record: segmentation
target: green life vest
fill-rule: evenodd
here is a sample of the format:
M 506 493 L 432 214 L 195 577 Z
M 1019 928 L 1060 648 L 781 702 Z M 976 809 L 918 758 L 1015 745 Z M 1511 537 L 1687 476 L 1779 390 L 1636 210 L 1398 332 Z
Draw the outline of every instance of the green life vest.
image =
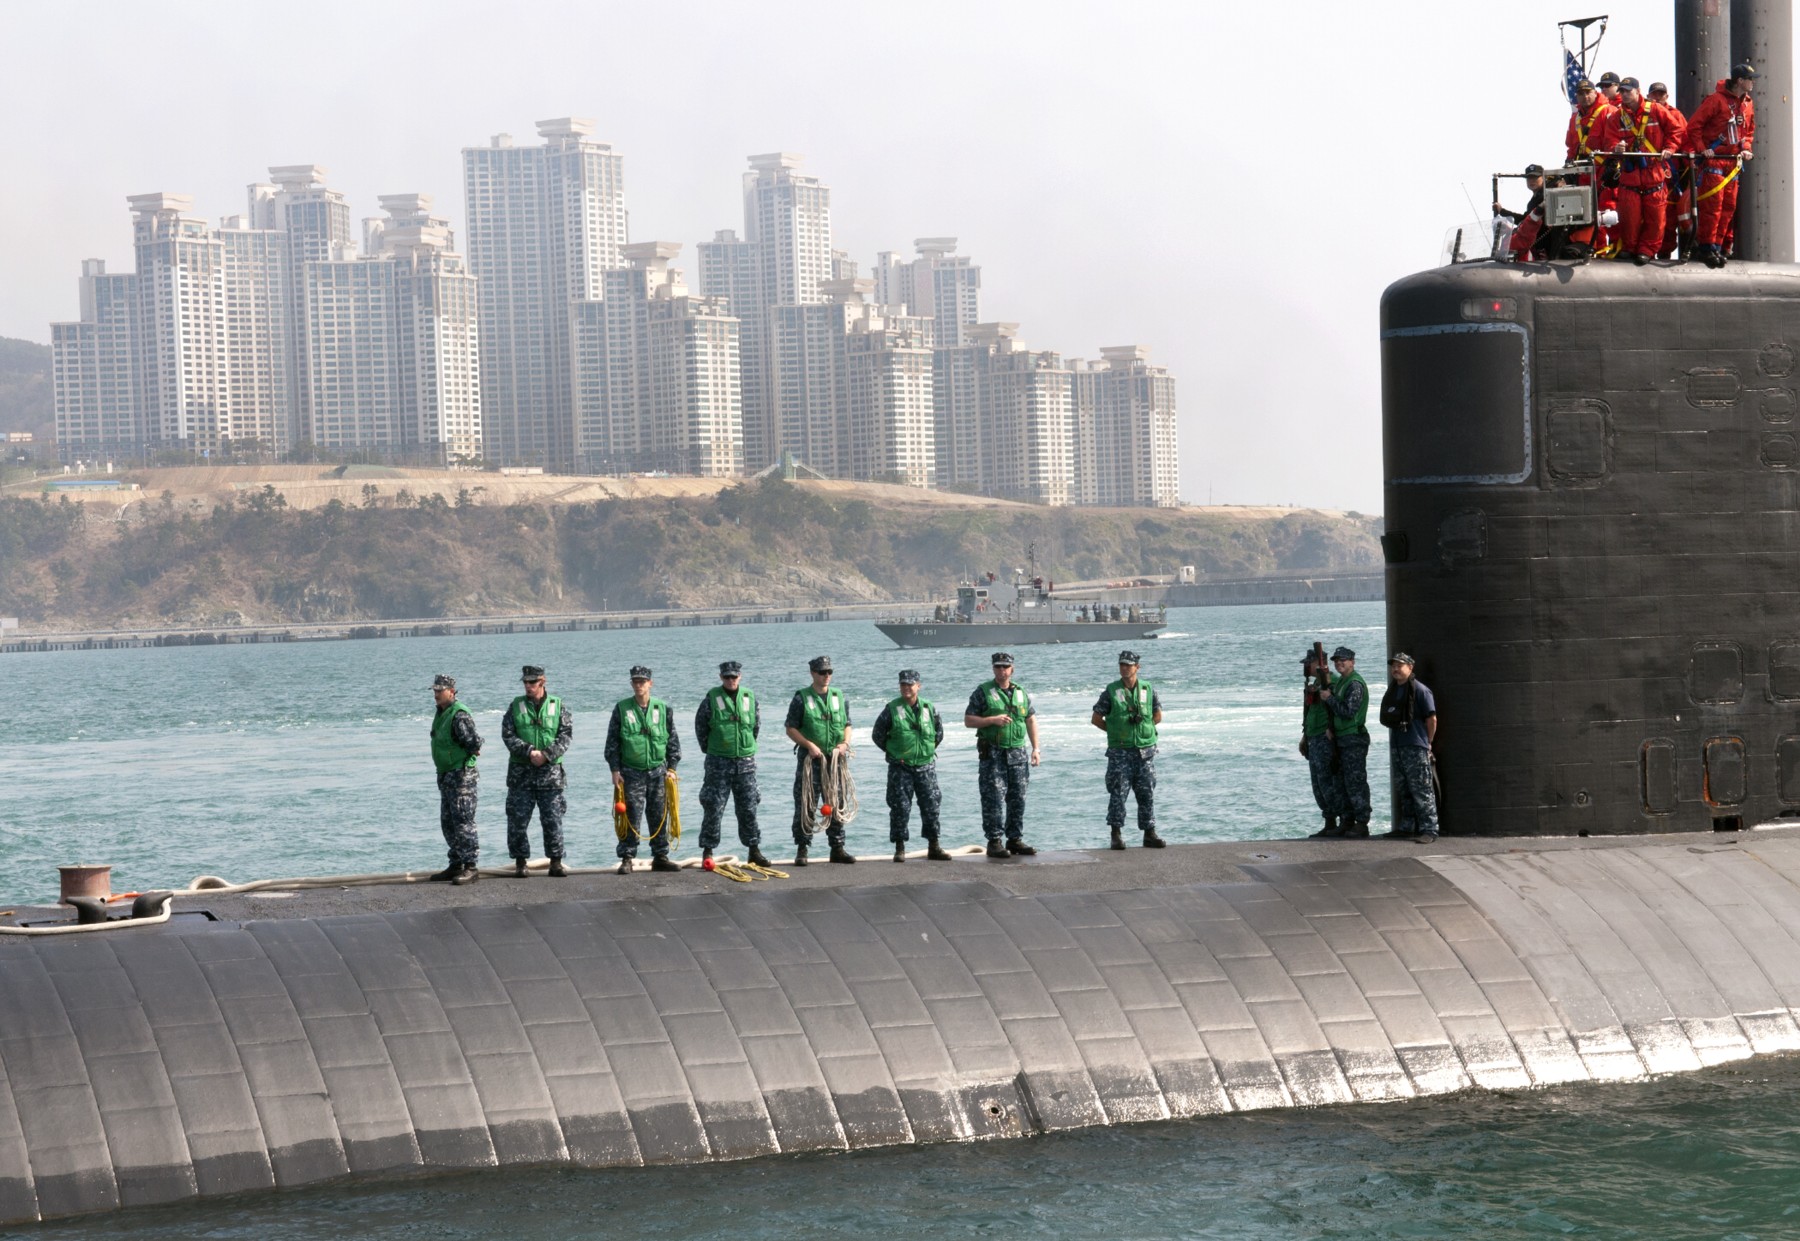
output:
M 439 774 L 456 770 L 476 768 L 477 756 L 465 749 L 455 738 L 452 730 L 455 716 L 459 713 L 467 713 L 469 709 L 459 700 L 454 700 L 449 707 L 438 710 L 432 722 L 430 732 L 432 758 Z
M 622 768 L 638 771 L 649 771 L 665 764 L 669 737 L 669 707 L 664 701 L 651 697 L 644 708 L 639 707 L 634 696 L 621 700 L 617 705 L 620 721 L 620 763 Z
M 1030 710 L 1029 694 L 1016 684 L 1005 691 L 1000 690 L 994 680 L 990 679 L 981 686 L 984 697 L 984 715 L 1006 715 L 1011 718 L 1009 724 L 983 726 L 976 731 L 978 740 L 989 742 L 1002 749 L 1017 748 L 1025 743 L 1027 735 L 1025 720 Z
M 1303 736 L 1322 736 L 1331 731 L 1331 717 L 1327 708 L 1322 701 L 1315 701 L 1304 706 L 1303 717 Z
M 709 755 L 735 759 L 753 756 L 757 751 L 757 742 L 753 727 L 756 720 L 756 703 L 753 692 L 743 687 L 735 695 L 718 685 L 708 691 L 707 700 L 710 706 L 709 729 L 704 751 Z
M 844 740 L 848 724 L 847 707 L 840 691 L 834 687 L 828 687 L 824 695 L 816 694 L 810 686 L 798 691 L 804 703 L 799 732 L 823 751 L 830 752 Z
M 897 697 L 888 704 L 890 727 L 886 739 L 885 750 L 887 757 L 906 766 L 919 767 L 934 761 L 936 749 L 936 710 L 928 700 L 920 698 L 915 706 L 909 706 L 903 697 Z
M 527 695 L 519 695 L 512 703 L 510 710 L 515 733 L 531 749 L 547 752 L 551 750 L 558 735 L 561 719 L 561 703 L 559 697 L 547 695 L 540 706 L 535 706 Z M 514 753 L 509 761 L 515 766 L 526 766 L 529 761 L 524 755 Z M 559 755 L 551 761 L 553 765 L 562 763 L 562 759 Z
M 1116 680 L 1107 687 L 1108 711 L 1105 722 L 1108 747 L 1114 749 L 1144 749 L 1157 745 L 1157 732 L 1153 717 L 1153 693 L 1149 683 L 1140 679 L 1135 689 L 1128 689 L 1121 680 Z M 1139 719 L 1134 724 L 1131 718 L 1134 697 Z
M 1347 677 L 1332 677 L 1332 690 L 1334 698 L 1341 695 L 1344 687 L 1353 682 L 1362 686 L 1364 691 L 1362 704 L 1355 715 L 1347 718 L 1332 714 L 1331 718 L 1333 727 L 1339 736 L 1359 734 L 1366 731 L 1366 719 L 1369 707 L 1369 694 L 1366 682 L 1359 673 L 1353 670 Z

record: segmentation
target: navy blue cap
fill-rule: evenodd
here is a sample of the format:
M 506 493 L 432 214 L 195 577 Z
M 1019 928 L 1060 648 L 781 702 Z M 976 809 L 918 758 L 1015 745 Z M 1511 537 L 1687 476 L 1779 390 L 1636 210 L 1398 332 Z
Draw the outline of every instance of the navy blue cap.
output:
M 525 665 L 522 669 L 521 681 L 528 682 L 544 679 L 545 673 L 543 666 Z
M 1139 656 L 1135 652 L 1128 650 L 1122 650 L 1119 654 L 1117 662 L 1121 665 L 1126 665 L 1137 666 L 1140 662 Z
M 1340 645 L 1331 653 L 1331 660 L 1354 660 L 1356 656 L 1353 650 L 1345 646 Z
M 833 672 L 832 661 L 828 655 L 820 655 L 810 660 L 808 664 L 809 670 L 813 673 L 820 674 Z
M 645 680 L 653 680 L 651 668 L 643 665 L 634 665 L 630 670 L 629 676 L 632 681 Z
M 900 670 L 898 678 L 901 685 L 910 684 L 916 685 L 921 683 L 921 677 L 918 671 L 911 669 Z
M 990 663 L 994 667 L 1010 667 L 1014 666 L 1014 662 L 1013 658 L 1009 653 L 1003 652 L 997 652 L 992 655 Z
M 441 689 L 448 689 L 454 693 L 456 689 L 456 683 L 453 677 L 441 673 L 435 675 L 430 688 L 434 691 Z
M 742 667 L 740 661 L 728 660 L 719 664 L 719 676 L 724 677 L 741 675 Z

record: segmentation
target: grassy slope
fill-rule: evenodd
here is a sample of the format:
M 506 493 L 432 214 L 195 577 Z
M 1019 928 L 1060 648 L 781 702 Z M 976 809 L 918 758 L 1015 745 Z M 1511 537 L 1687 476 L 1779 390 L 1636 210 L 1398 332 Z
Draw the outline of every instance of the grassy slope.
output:
M 49 346 L 19 339 L 0 337 L 0 431 L 30 431 L 47 440 L 53 428 L 51 368 L 51 351 Z
M 201 518 L 147 504 L 147 519 L 121 528 L 78 505 L 26 499 L 0 500 L 0 612 L 39 625 L 106 627 L 213 622 L 234 611 L 252 623 L 374 619 L 610 608 L 820 603 L 939 596 L 963 573 L 1019 565 L 1034 542 L 1040 569 L 1054 580 L 1114 578 L 1196 564 L 1204 572 L 1236 574 L 1379 564 L 1373 521 L 1303 511 L 1257 518 L 1175 510 L 888 508 L 777 482 L 730 489 L 715 498 L 623 501 L 557 507 L 529 505 L 289 512 L 264 495 Z

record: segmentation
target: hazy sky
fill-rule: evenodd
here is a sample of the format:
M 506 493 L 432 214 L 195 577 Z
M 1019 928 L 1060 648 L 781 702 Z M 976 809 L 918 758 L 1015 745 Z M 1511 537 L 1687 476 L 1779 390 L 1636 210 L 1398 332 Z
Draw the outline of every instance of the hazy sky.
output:
M 1446 231 L 1486 204 L 1491 171 L 1558 159 L 1568 110 L 1558 94 L 1557 19 L 1611 9 L 1601 66 L 1648 80 L 1672 75 L 1672 4 L 1665 0 L 1352 3 L 904 3 L 519 3 L 85 4 L 0 0 L 0 168 L 0 334 L 48 341 L 48 322 L 75 318 L 80 259 L 131 270 L 127 194 L 188 192 L 209 219 L 243 211 L 244 187 L 276 164 L 320 163 L 360 217 L 376 215 L 379 193 L 430 192 L 464 241 L 460 151 L 503 131 L 533 142 L 537 119 L 588 115 L 623 157 L 633 240 L 681 241 L 680 267 L 695 276 L 694 244 L 741 222 L 740 176 L 747 153 L 788 149 L 831 188 L 836 243 L 864 265 L 923 236 L 954 235 L 983 268 L 983 319 L 1017 321 L 1027 345 L 1095 358 L 1101 345 L 1143 343 L 1178 376 L 1184 499 L 1381 509 L 1377 306 L 1388 282 L 1435 262 Z

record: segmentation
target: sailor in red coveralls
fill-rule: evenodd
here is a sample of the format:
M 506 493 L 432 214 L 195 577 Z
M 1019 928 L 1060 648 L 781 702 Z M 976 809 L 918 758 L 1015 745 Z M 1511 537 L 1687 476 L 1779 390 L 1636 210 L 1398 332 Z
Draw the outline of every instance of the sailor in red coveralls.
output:
M 1698 211 L 1696 253 L 1710 267 L 1723 267 L 1733 234 L 1738 192 L 1738 177 L 1743 163 L 1751 160 L 1755 123 L 1751 91 L 1756 72 L 1750 64 L 1734 65 L 1730 79 L 1718 81 L 1715 91 L 1697 107 L 1689 123 L 1684 143 L 1685 149 L 1703 157 L 1697 170 L 1696 191 Z
M 1591 141 L 1594 147 L 1611 151 L 1619 160 L 1621 171 L 1618 198 L 1619 225 L 1618 229 L 1619 259 L 1628 258 L 1641 267 L 1656 255 L 1663 241 L 1667 195 L 1668 163 L 1662 156 L 1680 149 L 1684 133 L 1670 110 L 1643 97 L 1638 79 L 1627 76 L 1620 81 L 1619 106 L 1606 114 L 1598 124 L 1599 136 Z

